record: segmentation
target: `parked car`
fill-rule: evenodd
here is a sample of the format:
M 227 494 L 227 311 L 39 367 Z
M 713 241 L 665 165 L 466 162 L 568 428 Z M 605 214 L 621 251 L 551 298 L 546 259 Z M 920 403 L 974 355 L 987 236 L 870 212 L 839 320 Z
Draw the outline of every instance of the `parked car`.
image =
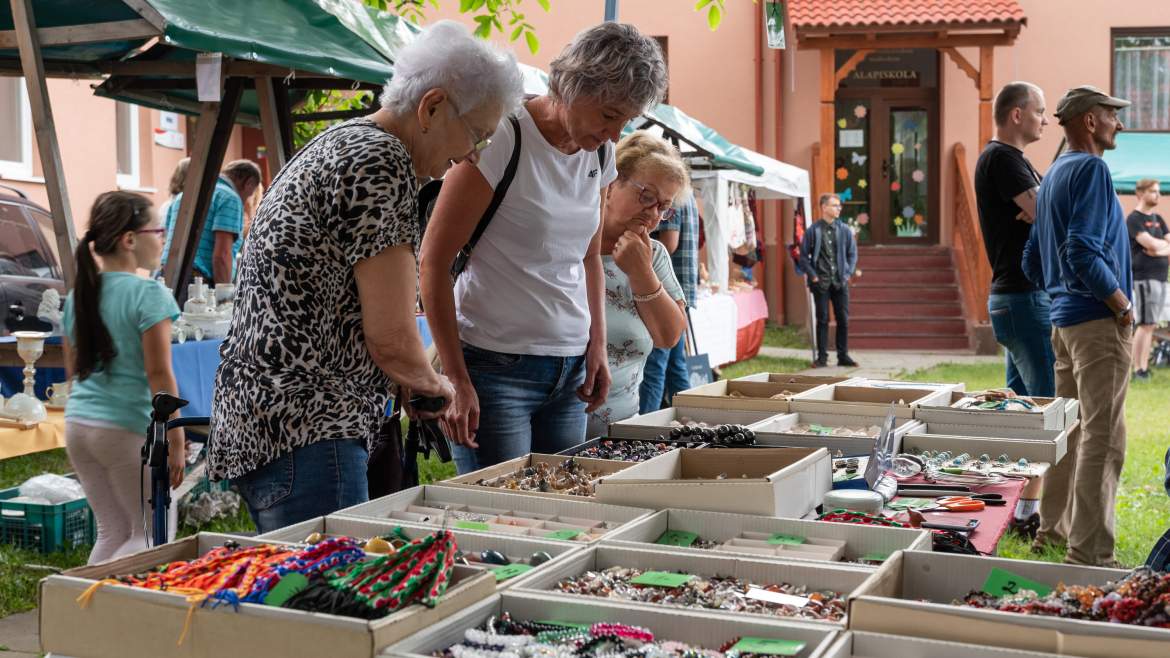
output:
M 22 313 L 26 319 L 21 328 L 34 328 L 37 311 L 46 290 L 55 288 L 64 299 L 65 288 L 51 215 L 47 210 L 31 201 L 19 190 L 0 185 L 0 315 L 5 321 L 0 326 L 0 335 L 7 335 L 14 325 L 16 318 Z

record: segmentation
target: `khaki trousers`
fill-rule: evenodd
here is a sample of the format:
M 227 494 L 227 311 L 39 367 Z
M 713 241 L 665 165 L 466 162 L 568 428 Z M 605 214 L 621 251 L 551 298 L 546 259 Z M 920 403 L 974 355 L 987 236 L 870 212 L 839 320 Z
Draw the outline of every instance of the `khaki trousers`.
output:
M 1080 403 L 1080 422 L 1069 431 L 1066 455 L 1060 463 L 1052 467 L 1045 476 L 1040 507 L 1041 523 L 1037 542 L 1067 542 L 1066 562 L 1091 565 L 1106 565 L 1114 562 L 1116 491 L 1125 456 L 1126 436 L 1124 409 L 1131 364 L 1132 328 L 1122 328 L 1109 318 L 1053 329 L 1052 340 L 1055 357 L 1056 396 L 1076 398 Z

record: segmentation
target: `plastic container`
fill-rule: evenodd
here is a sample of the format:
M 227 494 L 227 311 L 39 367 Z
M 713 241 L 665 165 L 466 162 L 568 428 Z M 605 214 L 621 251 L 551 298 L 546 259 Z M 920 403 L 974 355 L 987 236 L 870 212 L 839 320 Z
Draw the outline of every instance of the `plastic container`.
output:
M 96 522 L 87 500 L 83 498 L 58 504 L 44 504 L 11 502 L 7 501 L 20 495 L 19 486 L 0 490 L 0 542 L 16 545 L 21 548 L 47 553 L 59 551 L 72 546 L 93 544 L 96 537 Z

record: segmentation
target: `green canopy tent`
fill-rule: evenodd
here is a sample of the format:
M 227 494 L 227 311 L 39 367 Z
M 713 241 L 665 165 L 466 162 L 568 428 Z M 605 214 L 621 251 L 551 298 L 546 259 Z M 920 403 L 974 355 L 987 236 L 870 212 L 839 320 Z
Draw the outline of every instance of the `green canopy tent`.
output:
M 1159 181 L 1163 189 L 1170 189 L 1170 133 L 1130 132 L 1121 132 L 1117 137 L 1116 149 L 1105 151 L 1103 157 L 1108 165 L 1116 191 L 1121 194 L 1134 194 L 1136 183 L 1142 179 L 1154 179 Z
M 189 238 L 199 233 L 232 127 L 237 120 L 262 127 L 273 174 L 292 151 L 291 128 L 292 121 L 344 118 L 373 110 L 292 115 L 291 104 L 309 89 L 378 89 L 392 74 L 394 53 L 418 31 L 389 13 L 375 11 L 350 0 L 138 0 L 11 0 L 0 8 L 0 74 L 25 76 L 60 252 L 70 253 L 76 240 L 45 80 L 49 77 L 105 79 L 94 91 L 97 95 L 200 117 L 191 148 L 193 176 L 188 177 L 168 259 L 167 277 L 181 298 L 190 274 L 195 242 Z M 196 81 L 198 53 L 220 53 L 222 87 L 217 101 L 199 102 Z M 72 263 L 63 258 L 67 284 L 73 281 Z

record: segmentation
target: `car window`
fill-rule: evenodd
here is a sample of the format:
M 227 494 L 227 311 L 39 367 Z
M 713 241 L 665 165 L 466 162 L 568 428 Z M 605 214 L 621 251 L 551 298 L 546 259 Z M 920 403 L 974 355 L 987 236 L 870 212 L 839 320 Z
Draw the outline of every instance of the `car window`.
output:
M 10 275 L 51 279 L 55 276 L 53 272 L 54 258 L 44 248 L 35 231 L 29 223 L 20 206 L 8 203 L 0 203 L 0 275 Z
M 50 215 L 32 208 L 26 207 L 25 210 L 34 220 L 37 227 L 41 233 L 45 244 L 48 245 L 52 257 L 51 264 L 59 273 L 61 260 L 58 248 L 58 244 L 52 218 Z

